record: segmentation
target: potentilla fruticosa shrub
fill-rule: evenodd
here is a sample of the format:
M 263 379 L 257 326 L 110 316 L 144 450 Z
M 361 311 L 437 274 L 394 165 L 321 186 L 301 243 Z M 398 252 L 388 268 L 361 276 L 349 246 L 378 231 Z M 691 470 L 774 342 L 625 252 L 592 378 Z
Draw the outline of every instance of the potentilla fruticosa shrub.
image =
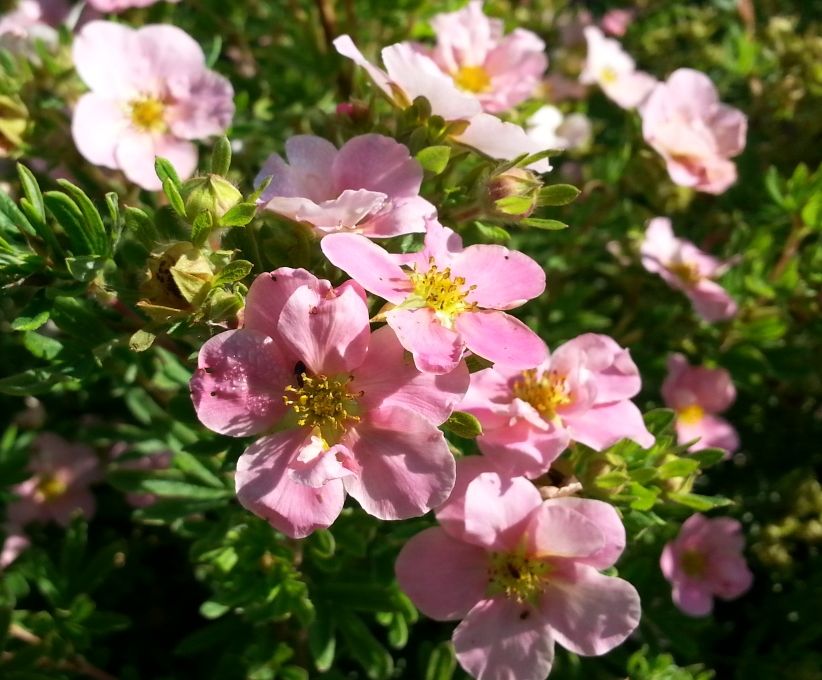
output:
M 820 678 L 822 627 L 816 615 L 822 585 L 821 397 L 822 172 L 819 159 L 822 42 L 813 3 L 659 2 L 295 0 L 288 2 L 5 0 L 0 5 L 0 403 L 5 414 L 0 449 L 0 678 L 416 679 L 541 680 L 548 678 Z

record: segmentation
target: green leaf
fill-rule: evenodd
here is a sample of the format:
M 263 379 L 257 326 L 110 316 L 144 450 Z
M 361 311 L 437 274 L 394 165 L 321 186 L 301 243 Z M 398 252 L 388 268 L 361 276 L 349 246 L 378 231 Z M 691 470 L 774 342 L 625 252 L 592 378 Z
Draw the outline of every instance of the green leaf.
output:
M 152 346 L 156 339 L 156 335 L 146 330 L 142 329 L 133 333 L 129 340 L 129 348 L 135 352 L 143 352 L 147 350 Z
M 494 203 L 494 208 L 508 215 L 523 215 L 529 213 L 533 207 L 533 199 L 528 196 L 519 196 L 513 195 L 498 199 Z
M 15 396 L 24 396 L 40 394 L 50 391 L 52 387 L 63 379 L 60 375 L 52 373 L 44 369 L 31 369 L 0 379 L 0 393 Z
M 569 184 L 557 184 L 543 187 L 539 192 L 538 205 L 543 206 L 560 206 L 568 204 L 572 202 L 578 197 L 581 192 L 577 187 Z
M 211 173 L 225 177 L 230 169 L 232 154 L 231 144 L 227 137 L 223 136 L 216 141 L 212 151 L 211 162 Z
M 377 640 L 358 616 L 341 612 L 342 616 L 338 617 L 339 630 L 346 642 L 349 652 L 358 661 L 365 671 L 367 677 L 371 680 L 388 680 L 393 673 L 394 666 L 392 657 L 388 652 Z
M 610 489 L 619 487 L 630 481 L 630 477 L 625 472 L 619 471 L 613 471 L 597 476 L 595 482 L 597 486 L 603 489 Z
M 308 630 L 308 645 L 317 670 L 322 673 L 330 669 L 334 662 L 336 647 L 336 640 L 334 620 L 325 609 L 318 609 L 314 620 Z
M 663 479 L 670 479 L 680 477 L 686 477 L 699 470 L 699 461 L 691 458 L 680 458 L 663 463 L 659 468 L 659 476 Z
M 48 321 L 50 314 L 50 309 L 47 308 L 43 309 L 41 300 L 41 304 L 33 307 L 30 305 L 25 308 L 22 314 L 12 321 L 11 328 L 17 331 L 33 331 L 40 327 Z
M 229 611 L 230 607 L 218 602 L 209 600 L 202 603 L 199 609 L 200 614 L 205 618 L 212 620 L 220 617 Z
M 213 217 L 210 211 L 204 210 L 195 218 L 192 225 L 191 240 L 192 244 L 198 247 L 202 246 L 206 241 L 213 226 Z
M 644 414 L 643 419 L 648 430 L 656 436 L 670 431 L 673 425 L 676 415 L 672 409 L 662 408 L 650 410 Z
M 213 500 L 227 498 L 234 494 L 225 488 L 218 489 L 210 488 L 179 481 L 163 479 L 145 479 L 139 486 L 145 491 L 160 496 L 180 499 L 203 500 Z
M 55 191 L 50 191 L 43 194 L 46 207 L 67 234 L 71 245 L 71 249 L 74 255 L 91 255 L 95 254 L 94 246 L 86 229 L 83 213 L 74 201 L 63 192 Z
M 220 218 L 219 223 L 221 227 L 235 227 L 244 226 L 253 220 L 256 214 L 257 208 L 256 203 L 239 203 L 231 208 Z
M 98 210 L 88 196 L 81 189 L 65 179 L 57 179 L 58 183 L 65 192 L 69 194 L 81 211 L 88 240 L 92 248 L 91 253 L 98 255 L 107 255 L 111 252 L 109 238 Z
M 168 181 L 178 189 L 178 193 L 181 186 L 181 181 L 174 167 L 167 159 L 160 157 L 155 157 L 155 173 L 164 185 Z
M 82 282 L 88 282 L 94 279 L 98 272 L 105 265 L 107 258 L 96 255 L 81 255 L 83 256 L 69 257 L 65 258 L 66 267 L 73 278 Z
M 17 163 L 17 169 L 23 191 L 28 201 L 36 221 L 44 223 L 46 218 L 45 206 L 42 193 L 38 183 L 34 176 L 28 168 L 20 163 Z
M 455 434 L 460 437 L 468 439 L 476 438 L 482 434 L 482 426 L 479 420 L 474 416 L 466 412 L 454 411 L 451 415 L 441 427 L 446 431 Z
M 246 277 L 252 271 L 253 267 L 253 263 L 243 260 L 234 260 L 226 265 L 217 275 L 214 280 L 212 286 L 216 287 L 236 282 Z
M 162 183 L 163 190 L 168 199 L 171 206 L 180 217 L 186 218 L 186 212 L 184 203 L 181 194 L 180 195 L 179 183 L 175 184 L 170 178 L 166 178 Z
M 518 223 L 524 226 L 553 231 L 560 230 L 568 228 L 568 225 L 557 220 L 537 218 L 524 218 Z
M 429 657 L 425 673 L 424 680 L 451 680 L 456 669 L 456 660 L 453 645 L 449 642 L 442 642 L 433 649 Z
M 466 365 L 470 373 L 474 373 L 489 367 L 493 366 L 493 362 L 473 354 L 465 358 Z
M 670 493 L 668 496 L 670 500 L 700 512 L 704 512 L 714 508 L 732 505 L 733 503 L 730 499 L 720 496 L 709 496 L 683 492 L 679 493 Z
M 46 360 L 52 360 L 63 350 L 63 344 L 57 340 L 40 334 L 35 332 L 26 332 L 23 336 L 23 343 L 27 350 L 32 353 L 35 357 Z
M 703 469 L 710 467 L 719 463 L 726 459 L 727 455 L 727 451 L 715 448 L 707 448 L 688 454 L 690 458 L 698 462 L 699 466 Z
M 0 189 L 0 214 L 4 219 L 0 220 L 0 224 L 4 223 L 9 227 L 17 230 L 24 235 L 38 235 L 37 231 L 26 216 L 20 210 L 8 194 Z
M 450 159 L 451 147 L 446 145 L 436 145 L 421 149 L 416 155 L 417 161 L 422 165 L 423 169 L 437 176 L 444 171 L 447 166 Z
M 187 474 L 197 479 L 207 485 L 219 489 L 225 489 L 225 485 L 222 479 L 216 475 L 210 470 L 195 456 L 185 451 L 178 451 L 174 453 L 173 460 L 175 466 Z
M 649 489 L 637 483 L 633 482 L 629 485 L 629 494 L 633 497 L 629 504 L 632 509 L 643 511 L 649 511 L 655 504 L 659 493 L 659 489 Z

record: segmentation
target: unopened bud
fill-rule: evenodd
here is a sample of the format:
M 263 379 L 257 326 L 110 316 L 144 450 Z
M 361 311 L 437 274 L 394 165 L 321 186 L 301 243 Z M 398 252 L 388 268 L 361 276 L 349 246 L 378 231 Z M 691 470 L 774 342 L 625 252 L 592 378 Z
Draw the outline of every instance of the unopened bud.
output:
M 208 212 L 212 215 L 214 224 L 233 207 L 242 202 L 243 197 L 240 191 L 229 181 L 219 175 L 212 174 L 202 177 L 196 177 L 186 181 L 183 185 L 181 193 L 185 205 L 186 215 L 192 222 L 203 212 Z
M 201 306 L 210 288 L 213 277 L 213 268 L 207 257 L 190 243 L 180 242 L 172 245 L 162 252 L 151 256 L 146 280 L 140 288 L 143 298 L 136 305 L 155 320 L 165 321 L 191 313 Z
M 534 173 L 522 168 L 515 167 L 490 177 L 487 186 L 488 213 L 505 218 L 524 218 L 530 216 L 538 204 L 539 192 L 542 187 L 542 183 Z

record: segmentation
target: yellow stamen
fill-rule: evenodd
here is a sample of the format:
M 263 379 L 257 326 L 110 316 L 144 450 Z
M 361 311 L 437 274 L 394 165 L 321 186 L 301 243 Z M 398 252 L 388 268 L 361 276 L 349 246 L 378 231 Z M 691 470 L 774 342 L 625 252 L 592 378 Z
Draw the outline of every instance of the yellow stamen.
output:
M 38 482 L 36 487 L 38 495 L 45 501 L 52 501 L 63 495 L 67 491 L 67 486 L 65 482 L 51 475 L 44 475 Z
M 318 431 L 325 444 L 333 445 L 350 425 L 359 421 L 358 408 L 355 396 L 348 391 L 348 383 L 351 378 L 347 374 L 330 377 L 320 374 L 310 377 L 303 372 L 297 386 L 290 386 L 286 388 L 283 398 L 285 404 L 291 408 L 296 417 L 296 421 L 299 426 L 306 426 Z
M 609 66 L 601 68 L 600 75 L 600 79 L 602 83 L 607 84 L 612 84 L 618 80 L 618 74 L 615 69 Z
M 701 421 L 704 416 L 704 409 L 698 404 L 694 403 L 677 410 L 678 417 L 681 422 L 692 425 Z
M 696 578 L 700 578 L 704 576 L 706 571 L 707 566 L 705 556 L 701 553 L 695 550 L 685 550 L 680 559 L 680 567 L 686 575 Z
M 503 595 L 519 603 L 536 604 L 539 596 L 543 591 L 552 566 L 545 561 L 518 553 L 494 553 L 490 554 L 488 596 Z
M 536 369 L 530 369 L 523 372 L 515 382 L 512 389 L 514 396 L 528 403 L 536 409 L 545 420 L 550 421 L 557 417 L 556 408 L 570 404 L 572 400 L 568 392 L 565 378 L 551 371 L 546 372 L 539 376 Z
M 167 124 L 165 120 L 165 112 L 166 106 L 160 99 L 153 97 L 143 97 L 131 101 L 129 104 L 131 120 L 134 126 L 140 130 L 146 132 L 159 133 L 167 131 Z
M 453 80 L 458 87 L 463 90 L 474 93 L 480 93 L 488 91 L 491 85 L 491 78 L 485 69 L 480 66 L 463 66 L 457 72 L 453 74 Z
M 448 326 L 455 316 L 461 313 L 475 308 L 475 304 L 466 301 L 467 295 L 475 286 L 465 288 L 465 279 L 461 277 L 452 277 L 451 270 L 447 267 L 441 272 L 431 257 L 429 261 L 429 269 L 424 272 L 411 271 L 409 277 L 413 286 L 412 299 L 421 300 L 422 306 L 426 306 L 434 311 L 438 318 Z
M 697 266 L 693 263 L 679 262 L 681 263 L 673 263 L 668 265 L 668 269 L 684 283 L 690 285 L 698 283 L 703 278 L 699 273 Z

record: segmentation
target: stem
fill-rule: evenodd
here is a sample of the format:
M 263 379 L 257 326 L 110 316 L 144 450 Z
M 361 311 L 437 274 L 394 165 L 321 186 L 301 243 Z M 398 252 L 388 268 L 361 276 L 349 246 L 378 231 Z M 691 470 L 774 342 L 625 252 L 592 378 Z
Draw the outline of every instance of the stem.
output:
M 794 216 L 791 230 L 787 238 L 781 255 L 770 275 L 770 281 L 773 282 L 780 278 L 785 269 L 798 251 L 802 241 L 807 234 L 804 223 L 799 216 Z
M 322 27 L 328 50 L 332 51 L 333 46 L 332 43 L 337 35 L 336 16 L 333 0 L 314 0 L 319 12 Z
M 117 678 L 89 663 L 80 655 L 75 655 L 73 658 L 64 660 L 56 664 L 58 668 L 82 674 L 95 680 L 117 680 Z M 42 644 L 42 639 L 38 636 L 16 623 L 12 623 L 9 628 L 9 635 L 14 638 L 31 645 L 38 645 Z M 43 660 L 44 665 L 51 663 L 47 660 Z

